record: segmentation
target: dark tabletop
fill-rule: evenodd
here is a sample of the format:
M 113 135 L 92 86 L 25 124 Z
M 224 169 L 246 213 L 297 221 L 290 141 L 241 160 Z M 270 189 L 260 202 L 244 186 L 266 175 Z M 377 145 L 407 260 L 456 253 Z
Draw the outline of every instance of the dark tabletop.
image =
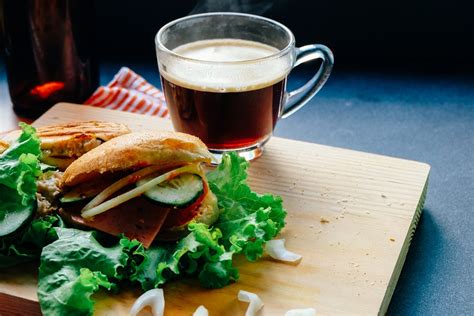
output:
M 431 165 L 428 194 L 423 213 L 388 311 L 391 315 L 457 315 L 474 313 L 474 105 L 474 78 L 451 75 L 424 76 L 419 74 L 367 73 L 352 71 L 343 71 L 336 68 L 327 84 L 313 100 L 295 115 L 279 122 L 275 132 L 277 136 L 426 162 Z M 159 79 L 156 64 L 127 64 L 150 82 L 159 87 Z M 0 64 L 0 101 L 0 116 L 4 115 L 7 90 L 4 68 Z M 101 65 L 101 83 L 106 84 L 119 69 L 118 62 Z M 307 77 L 305 73 L 297 73 L 290 78 L 289 88 L 299 86 Z

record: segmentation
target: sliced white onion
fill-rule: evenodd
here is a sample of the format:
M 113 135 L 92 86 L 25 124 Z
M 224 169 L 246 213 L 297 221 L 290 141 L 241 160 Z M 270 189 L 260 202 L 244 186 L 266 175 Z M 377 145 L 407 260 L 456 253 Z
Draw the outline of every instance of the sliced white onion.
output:
M 151 189 L 151 188 L 176 176 L 183 173 L 190 173 L 201 174 L 200 166 L 196 164 L 192 164 L 170 171 L 155 178 L 133 189 L 92 208 L 82 212 L 81 216 L 84 218 L 89 218 L 95 216 L 104 212 L 125 202 L 138 196 Z
M 254 316 L 263 306 L 264 305 L 261 299 L 255 294 L 247 291 L 241 290 L 240 290 L 238 294 L 238 300 L 244 302 L 248 302 L 249 304 L 245 314 L 245 316 Z
M 316 314 L 316 313 L 315 309 L 311 308 L 306 308 L 304 309 L 293 309 L 286 312 L 284 316 L 315 316 Z
M 165 303 L 163 289 L 152 289 L 142 294 L 135 302 L 129 312 L 130 316 L 136 316 L 141 310 L 147 306 L 151 306 L 153 316 L 163 316 L 164 312 Z
M 207 309 L 202 305 L 200 305 L 193 314 L 193 316 L 208 316 L 209 314 Z
M 287 250 L 285 247 L 285 239 L 275 239 L 267 242 L 265 246 L 265 250 L 267 254 L 271 256 L 274 259 L 287 262 L 295 263 L 299 262 L 302 258 L 302 256 Z
M 133 179 L 136 178 L 140 178 L 148 175 L 161 169 L 161 166 L 150 166 L 143 169 L 137 171 L 115 182 L 106 188 L 87 204 L 83 207 L 82 211 L 85 211 L 94 207 L 100 204 L 113 194 L 129 184 L 134 182 Z

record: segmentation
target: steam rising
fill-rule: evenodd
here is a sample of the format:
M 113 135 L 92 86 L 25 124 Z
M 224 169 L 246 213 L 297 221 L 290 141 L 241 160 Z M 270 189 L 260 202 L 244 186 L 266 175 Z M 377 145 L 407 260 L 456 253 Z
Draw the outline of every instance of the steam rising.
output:
M 212 12 L 237 12 L 254 14 L 261 15 L 265 13 L 271 9 L 274 5 L 274 1 L 262 0 L 200 0 L 189 14 L 194 14 Z

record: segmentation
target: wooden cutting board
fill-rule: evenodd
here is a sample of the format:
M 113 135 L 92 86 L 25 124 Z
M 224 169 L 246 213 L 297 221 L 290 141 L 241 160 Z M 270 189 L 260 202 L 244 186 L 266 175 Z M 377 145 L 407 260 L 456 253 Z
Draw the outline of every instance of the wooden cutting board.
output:
M 222 289 L 210 290 L 200 288 L 193 279 L 170 283 L 164 287 L 166 302 L 166 315 L 190 315 L 200 305 L 206 306 L 212 315 L 244 315 L 246 304 L 237 301 L 238 290 L 247 290 L 258 294 L 266 305 L 259 315 L 283 315 L 288 309 L 314 307 L 320 315 L 353 314 L 385 314 L 404 263 L 413 234 L 419 220 L 426 194 L 430 166 L 423 163 L 274 137 L 268 142 L 263 156 L 251 163 L 249 180 L 253 190 L 281 195 L 288 213 L 287 224 L 280 237 L 286 239 L 287 248 L 304 256 L 299 265 L 284 264 L 265 257 L 255 263 L 246 262 L 243 258 L 238 258 L 235 263 L 241 274 L 239 281 Z M 170 122 L 159 118 L 64 103 L 55 106 L 36 121 L 33 125 L 38 126 L 82 120 L 105 120 L 124 123 L 135 131 L 148 130 L 172 129 Z M 21 267 L 0 273 L 0 292 L 36 301 L 36 274 Z M 125 315 L 140 292 L 129 288 L 116 295 L 100 292 L 97 296 L 96 314 L 101 315 Z

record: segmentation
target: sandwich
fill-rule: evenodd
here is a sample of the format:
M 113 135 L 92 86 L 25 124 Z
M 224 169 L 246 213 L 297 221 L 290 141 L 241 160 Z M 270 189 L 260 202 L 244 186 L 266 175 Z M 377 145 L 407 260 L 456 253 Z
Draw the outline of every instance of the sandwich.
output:
M 62 170 L 66 169 L 73 161 L 90 150 L 115 137 L 125 134 L 130 133 L 130 129 L 126 125 L 112 122 L 90 121 L 78 122 L 40 127 L 36 130 L 36 134 L 39 138 L 41 142 L 40 146 L 42 153 L 41 162 L 54 166 Z M 0 145 L 0 153 L 3 147 L 7 147 L 9 143 L 15 141 L 19 136 L 22 131 L 15 131 L 8 134 Z
M 43 315 L 93 314 L 94 302 L 91 295 L 100 288 L 116 291 L 122 286 L 139 286 L 144 290 L 155 289 L 172 280 L 184 277 L 196 278 L 205 288 L 219 288 L 238 280 L 239 276 L 234 257 L 240 255 L 254 262 L 263 255 L 266 242 L 274 238 L 284 226 L 286 213 L 281 197 L 252 191 L 247 182 L 249 163 L 235 153 L 225 153 L 218 167 L 204 174 L 204 168 L 213 158 L 203 143 L 195 137 L 175 132 L 130 133 L 116 137 L 92 149 L 70 164 L 64 172 L 56 170 L 42 171 L 40 143 L 34 128 L 25 124 L 20 124 L 24 132 L 0 156 L 0 270 L 33 260 L 38 268 L 38 298 Z
M 156 239 L 168 240 L 178 239 L 187 229 L 187 224 L 193 221 L 210 225 L 220 216 L 216 198 L 209 188 L 203 168 L 204 164 L 211 162 L 212 156 L 205 145 L 196 137 L 181 133 L 165 131 L 152 133 L 131 133 L 119 136 L 87 152 L 72 163 L 64 172 L 59 185 L 62 193 L 60 199 L 60 215 L 70 224 L 77 227 L 94 229 L 113 235 L 123 234 L 130 239 L 135 239 L 141 242 L 146 248 Z

